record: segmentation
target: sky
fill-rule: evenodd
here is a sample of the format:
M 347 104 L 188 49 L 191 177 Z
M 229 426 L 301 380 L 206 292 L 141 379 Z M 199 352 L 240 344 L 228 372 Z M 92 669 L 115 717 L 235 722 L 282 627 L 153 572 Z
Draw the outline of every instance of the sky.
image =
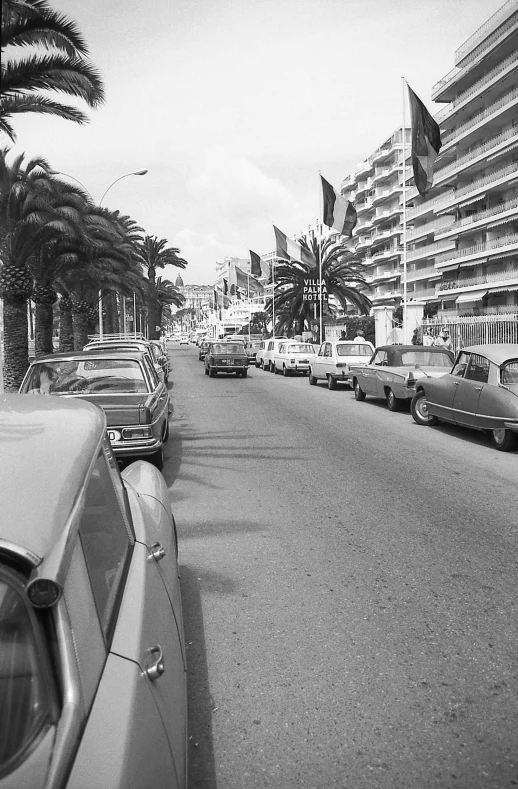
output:
M 147 175 L 123 178 L 110 188 L 102 204 L 132 217 L 148 234 L 166 239 L 189 263 L 182 275 L 185 284 L 213 284 L 216 262 L 228 257 L 248 258 L 250 249 L 262 255 L 274 250 L 273 223 L 291 237 L 305 231 L 317 221 L 320 211 L 320 172 L 338 190 L 343 179 L 389 137 L 403 122 L 403 76 L 434 115 L 441 107 L 431 101 L 432 87 L 454 67 L 454 51 L 503 5 L 503 0 L 143 0 L 49 0 L 50 6 L 75 21 L 89 45 L 90 59 L 103 77 L 107 102 L 98 110 L 87 110 L 90 121 L 85 127 L 56 118 L 30 114 L 13 119 L 17 137 L 15 152 L 44 156 L 55 170 L 79 180 L 97 201 L 119 176 L 147 167 Z M 162 274 L 174 281 L 179 270 L 169 267 Z

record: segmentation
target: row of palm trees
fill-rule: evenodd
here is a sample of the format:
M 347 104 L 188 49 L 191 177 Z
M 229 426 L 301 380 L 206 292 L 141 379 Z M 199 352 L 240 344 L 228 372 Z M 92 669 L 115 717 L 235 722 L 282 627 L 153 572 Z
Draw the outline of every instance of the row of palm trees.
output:
M 183 268 L 188 264 L 166 240 L 147 235 L 130 217 L 99 207 L 86 191 L 61 179 L 44 158 L 29 159 L 5 145 L 0 151 L 0 296 L 3 300 L 4 340 L 4 385 L 7 391 L 17 389 L 28 365 L 28 300 L 35 303 L 34 331 L 36 356 L 53 351 L 53 325 L 56 312 L 59 318 L 59 349 L 63 351 L 82 348 L 98 323 L 98 299 L 101 294 L 107 331 L 119 331 L 126 318 L 126 299 L 131 297 L 147 314 L 148 336 L 157 337 L 163 311 L 170 305 L 182 306 L 183 298 L 173 283 L 157 277 L 157 270 L 168 264 Z M 88 116 L 75 106 L 54 98 L 56 94 L 82 100 L 92 109 L 104 102 L 104 90 L 101 76 L 89 61 L 87 46 L 74 22 L 51 8 L 45 0 L 2 0 L 0 131 L 15 143 L 16 136 L 12 120 L 22 113 L 50 114 L 82 124 L 88 121 Z

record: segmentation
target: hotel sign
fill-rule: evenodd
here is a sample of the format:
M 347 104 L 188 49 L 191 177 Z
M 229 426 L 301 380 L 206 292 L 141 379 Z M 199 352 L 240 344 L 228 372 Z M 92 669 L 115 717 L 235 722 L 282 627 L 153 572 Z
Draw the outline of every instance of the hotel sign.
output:
M 328 291 L 326 281 L 317 277 L 318 278 L 304 278 L 303 295 L 303 302 L 317 302 L 321 300 L 326 303 L 328 302 Z

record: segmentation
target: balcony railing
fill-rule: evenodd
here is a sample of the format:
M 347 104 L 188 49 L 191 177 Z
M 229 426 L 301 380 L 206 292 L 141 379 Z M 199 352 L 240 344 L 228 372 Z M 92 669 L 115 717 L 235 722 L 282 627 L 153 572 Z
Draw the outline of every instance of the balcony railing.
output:
M 460 94 L 449 104 L 437 114 L 433 117 L 439 125 L 460 106 L 472 96 L 477 94 L 482 88 L 504 72 L 508 67 L 518 61 L 518 57 L 515 52 L 495 67 L 480 79 Z
M 437 284 L 435 289 L 442 292 L 452 290 L 459 290 L 464 288 L 473 287 L 482 284 L 488 284 L 498 282 L 505 282 L 518 283 L 518 271 L 509 269 L 499 272 L 490 272 L 476 276 L 467 278 L 449 279 Z
M 428 277 L 437 276 L 439 272 L 437 270 L 434 266 L 429 266 L 424 268 L 407 271 L 407 282 L 410 282 L 421 279 L 424 277 Z
M 474 128 L 477 124 L 518 99 L 518 86 L 503 97 L 489 106 L 485 109 L 474 116 L 467 122 L 449 132 L 443 134 L 442 139 L 443 146 L 449 143 L 460 136 L 463 132 Z
M 496 217 L 500 214 L 511 210 L 518 207 L 518 198 L 514 198 L 491 208 L 484 210 L 463 218 L 454 223 L 450 223 L 440 228 L 436 227 L 436 233 L 440 233 L 450 231 L 454 231 L 474 224 L 487 219 L 489 220 Z M 408 241 L 411 236 L 407 236 Z
M 407 262 L 435 255 L 435 254 L 453 246 L 454 241 L 450 239 L 441 240 L 419 248 L 407 251 Z
M 514 245 L 518 245 L 518 234 L 510 234 L 478 244 L 473 246 L 447 252 L 436 256 L 435 261 L 436 265 L 442 265 L 449 261 L 461 259 L 467 257 L 490 252 L 494 250 L 503 250 L 508 247 Z
M 516 19 L 515 13 L 518 9 L 517 0 L 508 0 L 508 2 L 483 24 L 461 47 L 456 50 L 454 61 L 457 66 L 470 55 L 473 59 L 492 46 L 497 39 L 501 37 L 502 33 L 507 31 L 515 25 Z
M 451 220 L 443 221 L 450 218 L 437 217 L 431 222 L 429 222 L 407 231 L 407 242 L 410 242 L 417 238 L 433 233 L 437 234 L 453 227 L 455 225 Z
M 446 167 L 437 170 L 434 177 L 436 182 L 448 177 L 457 170 L 461 169 L 466 165 L 479 157 L 510 139 L 515 138 L 518 140 L 518 127 L 511 128 L 488 140 L 484 143 L 470 150 L 468 154 L 462 156 Z
M 467 196 L 476 192 L 508 175 L 514 175 L 518 177 L 516 164 L 512 164 L 493 172 L 484 177 L 473 182 L 458 190 L 452 190 L 431 200 L 427 200 L 421 204 L 407 211 L 407 220 L 428 212 L 431 208 L 435 211 L 441 210 L 451 204 L 453 205 Z

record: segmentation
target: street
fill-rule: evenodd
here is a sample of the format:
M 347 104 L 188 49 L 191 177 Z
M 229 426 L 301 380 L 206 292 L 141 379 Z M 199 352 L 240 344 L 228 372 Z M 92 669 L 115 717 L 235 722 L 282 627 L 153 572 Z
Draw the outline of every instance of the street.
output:
M 517 575 L 518 452 L 498 453 L 483 434 L 446 425 L 431 428 L 416 426 L 408 412 L 392 413 L 379 401 L 356 402 L 350 389 L 329 390 L 323 385 L 309 387 L 307 377 L 282 378 L 251 367 L 247 379 L 221 375 L 209 380 L 194 345 L 169 345 L 173 410 L 164 472 L 178 529 L 189 683 L 190 789 L 330 789 L 447 789 L 499 789 L 518 785 L 517 655 Z

